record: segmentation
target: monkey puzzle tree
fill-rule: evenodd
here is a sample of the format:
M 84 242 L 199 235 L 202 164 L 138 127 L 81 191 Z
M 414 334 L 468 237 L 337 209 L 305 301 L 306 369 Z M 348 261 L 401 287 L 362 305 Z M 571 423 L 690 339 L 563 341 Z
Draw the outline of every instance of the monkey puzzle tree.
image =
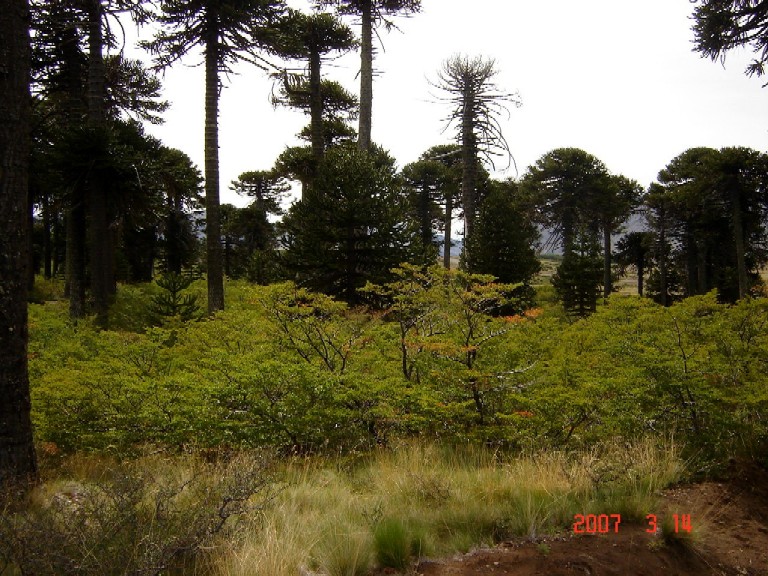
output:
M 27 359 L 27 343 L 28 335 L 27 308 L 28 222 L 27 218 L 29 149 L 30 143 L 30 71 L 29 8 L 27 0 L 8 0 L 0 11 L 0 489 L 9 485 L 34 481 L 37 477 L 37 468 L 30 415 L 30 398 Z
M 283 221 L 283 239 L 286 249 L 284 256 L 286 267 L 295 274 L 299 284 L 339 297 L 351 303 L 361 300 L 357 290 L 369 281 L 379 283 L 388 281 L 392 276 L 391 269 L 402 262 L 409 261 L 414 241 L 411 227 L 407 223 L 401 183 L 394 170 L 394 160 L 382 151 L 367 152 L 351 146 L 338 146 L 328 151 L 320 167 L 317 177 L 303 199 L 293 205 Z
M 733 301 L 747 294 L 752 285 L 759 280 L 758 272 L 766 258 L 763 247 L 766 233 L 764 222 L 768 201 L 768 165 L 764 154 L 745 148 L 726 148 L 719 150 L 701 147 L 687 150 L 673 159 L 659 174 L 648 204 L 657 209 L 663 205 L 665 212 L 665 232 L 675 243 L 684 274 L 687 295 L 703 294 L 714 288 L 718 289 L 720 298 L 726 301 Z
M 630 216 L 633 210 L 639 205 L 642 192 L 642 187 L 635 181 L 620 175 L 608 175 L 603 185 L 594 190 L 598 193 L 592 200 L 593 205 L 592 210 L 603 235 L 603 294 L 606 299 L 612 291 L 612 271 L 611 267 L 612 255 L 612 236 Z
M 448 95 L 444 99 L 453 107 L 447 119 L 448 125 L 457 125 L 457 140 L 461 147 L 462 179 L 462 201 L 464 209 L 464 234 L 465 240 L 472 235 L 478 204 L 477 198 L 478 166 L 481 158 L 494 166 L 493 157 L 503 153 L 511 160 L 511 156 L 498 119 L 500 113 L 507 111 L 506 104 L 513 103 L 519 106 L 521 102 L 516 95 L 500 91 L 492 81 L 498 73 L 494 60 L 480 57 L 471 58 L 456 54 L 444 62 L 434 85 Z M 465 243 L 464 249 L 466 254 L 467 247 Z
M 160 4 L 161 12 L 158 18 L 161 28 L 154 40 L 148 46 L 155 56 L 158 67 L 167 67 L 178 61 L 195 48 L 203 47 L 205 62 L 205 163 L 206 223 L 208 302 L 208 313 L 223 309 L 224 304 L 219 187 L 218 116 L 220 85 L 220 73 L 230 73 L 232 64 L 238 61 L 250 61 L 265 70 L 266 66 L 259 52 L 270 48 L 276 21 L 284 14 L 284 2 L 280 0 L 162 0 Z
M 461 207 L 461 147 L 455 144 L 433 146 L 421 155 L 419 160 L 404 167 L 403 172 L 407 184 L 411 186 L 422 209 L 420 218 L 422 230 L 425 237 L 426 233 L 423 228 L 426 217 L 425 209 L 429 204 L 424 197 L 425 193 L 431 198 L 431 202 L 437 203 L 441 208 L 441 222 L 437 225 L 444 232 L 443 263 L 444 268 L 451 268 L 451 242 L 453 218 Z
M 492 182 L 491 190 L 483 201 L 478 213 L 478 218 L 473 236 L 467 239 L 469 246 L 465 263 L 468 271 L 475 274 L 491 274 L 503 283 L 521 283 L 528 284 L 541 267 L 535 249 L 539 236 L 539 231 L 523 209 L 516 181 L 503 182 Z
M 748 76 L 763 76 L 765 72 L 765 65 L 768 60 L 768 4 L 761 0 L 692 0 L 698 4 L 695 8 L 693 16 L 694 22 L 693 29 L 695 36 L 695 49 L 703 55 L 712 59 L 724 59 L 726 52 L 739 47 L 750 47 L 756 56 L 746 70 Z
M 324 101 L 322 86 L 322 58 L 327 54 L 333 52 L 346 52 L 356 46 L 356 41 L 350 28 L 330 14 L 324 13 L 306 14 L 291 10 L 281 25 L 278 46 L 279 53 L 282 57 L 308 59 L 308 78 L 304 76 L 289 75 L 288 71 L 283 71 L 283 89 L 288 96 L 307 96 L 309 103 L 310 119 L 310 138 L 313 156 L 316 164 L 322 161 L 325 147 L 323 124 Z
M 627 267 L 632 266 L 635 268 L 637 275 L 637 291 L 639 296 L 643 296 L 644 290 L 644 278 L 649 266 L 652 256 L 654 237 L 653 233 L 646 231 L 633 231 L 623 236 L 617 243 L 616 261 L 620 268 L 620 275 L 624 275 Z
M 361 24 L 361 57 L 360 80 L 360 110 L 358 136 L 358 145 L 361 150 L 369 150 L 371 146 L 373 83 L 373 62 L 374 58 L 373 37 L 377 26 L 383 24 L 388 31 L 395 25 L 387 18 L 398 14 L 409 15 L 419 12 L 421 8 L 421 0 L 314 0 L 316 5 L 337 7 L 338 13 L 359 16 Z

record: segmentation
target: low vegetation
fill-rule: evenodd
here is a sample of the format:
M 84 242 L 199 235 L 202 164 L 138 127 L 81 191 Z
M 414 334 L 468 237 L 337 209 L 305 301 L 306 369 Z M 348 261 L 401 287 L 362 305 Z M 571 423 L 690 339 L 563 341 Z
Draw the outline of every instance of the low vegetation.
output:
M 25 509 L 7 506 L 0 522 L 0 574 L 70 574 L 364 575 L 376 566 L 405 571 L 418 557 L 448 555 L 515 536 L 531 538 L 570 530 L 576 514 L 620 514 L 623 523 L 644 521 L 646 514 L 658 510 L 662 488 L 713 471 L 731 456 L 765 461 L 768 300 L 762 298 L 721 305 L 714 294 L 690 298 L 667 308 L 636 297 L 614 295 L 589 318 L 574 321 L 540 288 L 536 304 L 516 296 L 516 285 L 494 284 L 488 276 L 406 266 L 397 271 L 396 281 L 364 290 L 367 308 L 355 308 L 288 283 L 263 288 L 235 282 L 228 286 L 229 309 L 205 320 L 151 313 L 162 287 L 146 285 L 122 288 L 112 309 L 111 330 L 98 330 L 87 320 L 72 322 L 54 284 L 38 285 L 47 301 L 31 306 L 30 369 L 34 417 L 44 480 Z M 698 546 L 706 532 L 680 536 L 659 518 L 660 545 Z M 205 304 L 204 282 L 197 280 L 176 295 Z M 271 462 L 258 455 L 266 452 L 279 457 Z

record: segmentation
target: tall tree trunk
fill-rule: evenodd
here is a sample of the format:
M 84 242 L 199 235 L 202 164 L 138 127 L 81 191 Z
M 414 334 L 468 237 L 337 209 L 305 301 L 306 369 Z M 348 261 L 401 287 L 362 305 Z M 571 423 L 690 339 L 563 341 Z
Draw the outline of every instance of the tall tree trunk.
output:
M 85 208 L 85 192 L 78 182 L 70 191 L 69 208 L 66 218 L 66 289 L 69 300 L 69 313 L 71 319 L 76 320 L 85 317 L 85 229 L 86 225 Z
M 86 195 L 82 181 L 76 181 L 71 185 L 65 201 L 64 220 L 65 256 L 65 294 L 69 300 L 69 313 L 71 319 L 76 320 L 85 317 L 85 291 L 86 283 L 85 274 L 86 244 L 85 240 L 86 220 Z M 86 107 L 83 100 L 82 71 L 83 67 L 78 46 L 79 40 L 72 27 L 64 27 L 62 34 L 63 69 L 66 78 L 67 98 L 66 125 L 69 131 L 81 131 Z
M 101 162 L 106 155 L 105 151 L 101 149 L 96 153 L 99 157 L 91 167 L 88 175 L 89 237 L 90 284 L 97 324 L 101 327 L 107 327 L 108 322 L 109 300 L 113 278 L 111 260 L 111 240 Z M 103 8 L 101 0 L 90 0 L 88 7 L 89 45 L 88 90 L 88 123 L 91 135 L 100 147 L 106 146 L 105 77 L 102 30 Z
M 374 0 L 362 0 L 360 4 L 361 22 L 361 59 L 360 82 L 360 102 L 358 148 L 367 152 L 371 146 L 373 82 L 373 40 Z
M 636 264 L 637 271 L 638 275 L 637 282 L 637 288 L 638 294 L 641 298 L 643 296 L 644 284 L 645 262 L 645 257 L 643 254 L 638 260 Z
M 41 198 L 41 208 L 43 224 L 43 272 L 46 279 L 52 278 L 52 232 L 51 213 L 50 198 L 48 194 L 44 193 Z
M 27 264 L 26 268 L 27 272 L 27 286 L 29 293 L 34 289 L 35 275 L 36 274 L 33 233 L 34 227 L 34 194 L 31 186 L 27 186 L 27 228 L 28 232 L 27 237 Z
M 465 262 L 468 258 L 468 241 L 473 234 L 476 209 L 477 165 L 477 141 L 475 130 L 474 101 L 475 95 L 471 88 L 467 88 L 463 95 L 464 99 L 461 130 L 462 146 L 461 152 L 462 162 L 462 198 L 464 210 L 464 235 L 463 256 Z
M 607 299 L 610 295 L 612 291 L 611 262 L 611 228 L 607 224 L 603 226 L 603 254 L 604 258 L 603 291 L 603 296 Z
M 451 192 L 446 195 L 446 205 L 444 219 L 444 239 L 443 262 L 443 267 L 450 270 L 451 264 L 451 242 L 452 226 L 453 204 L 453 196 Z
M 708 275 L 707 270 L 707 252 L 705 243 L 703 240 L 697 243 L 697 258 L 696 265 L 698 294 L 706 294 L 709 289 Z
M 693 233 L 688 229 L 685 236 L 686 266 L 687 288 L 687 295 L 692 296 L 697 294 L 697 263 L 698 259 L 697 254 L 697 245 Z
M 665 213 L 662 208 L 660 215 L 659 243 L 660 247 L 659 262 L 660 283 L 661 303 L 665 307 L 670 305 L 668 294 L 669 289 L 668 284 L 668 253 L 666 235 L 666 226 Z
M 745 255 L 745 244 L 739 186 L 732 182 L 730 191 L 731 199 L 731 216 L 734 240 L 737 270 L 739 299 L 743 298 L 748 294 L 749 286 Z
M 311 123 L 310 127 L 312 152 L 314 163 L 314 171 L 318 168 L 323 159 L 324 154 L 323 119 L 323 100 L 321 86 L 321 54 L 316 48 L 312 50 L 310 57 L 310 111 Z
M 218 116 L 219 94 L 219 26 L 218 15 L 214 9 L 209 8 L 207 15 L 207 23 L 205 55 L 205 146 L 204 159 L 206 206 L 207 285 L 208 289 L 208 312 L 211 314 L 224 309 L 224 287 L 223 282 L 219 182 Z
M 5 0 L 0 11 L 0 150 L 2 154 L 0 158 L 0 486 L 31 483 L 37 479 L 37 467 L 30 415 L 31 408 L 27 359 L 28 325 L 27 320 L 27 252 L 28 248 L 27 199 L 31 115 L 29 87 L 30 74 L 29 19 L 28 0 Z

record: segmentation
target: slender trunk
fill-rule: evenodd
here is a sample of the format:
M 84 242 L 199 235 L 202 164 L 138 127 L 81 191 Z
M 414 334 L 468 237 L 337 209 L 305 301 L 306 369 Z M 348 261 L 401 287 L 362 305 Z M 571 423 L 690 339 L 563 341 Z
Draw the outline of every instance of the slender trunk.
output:
M 33 235 L 34 225 L 34 194 L 31 186 L 27 186 L 27 228 L 28 232 L 27 237 L 27 268 L 27 288 L 30 293 L 34 288 L 35 277 L 36 269 L 35 264 Z
M 109 297 L 112 280 L 110 257 L 111 238 L 109 228 L 104 183 L 101 175 L 102 167 L 98 158 L 88 173 L 89 242 L 90 283 L 97 324 L 101 327 L 106 327 L 108 323 Z M 105 69 L 103 55 L 103 44 L 102 29 L 103 7 L 100 0 L 91 0 L 88 5 L 89 47 L 88 91 L 88 125 L 99 146 L 105 146 Z M 101 157 L 105 156 L 105 152 L 101 149 L 96 153 Z
M 687 293 L 688 297 L 697 294 L 697 246 L 692 232 L 688 231 L 687 230 L 685 238 L 686 260 Z
M 697 260 L 696 262 L 697 276 L 698 294 L 706 294 L 709 288 L 707 269 L 707 261 L 706 246 L 704 241 L 700 241 L 697 246 Z
M 738 291 L 740 299 L 748 295 L 749 288 L 749 283 L 748 279 L 745 255 L 745 241 L 743 227 L 742 213 L 739 188 L 735 183 L 731 183 L 731 216 L 735 248 L 736 252 L 736 259 L 738 282 Z
M 205 57 L 205 154 L 206 234 L 207 258 L 208 312 L 211 314 L 224 309 L 224 289 L 223 283 L 219 183 L 218 116 L 219 91 L 218 67 L 219 63 L 219 28 L 218 15 L 215 10 L 209 8 L 207 15 L 207 23 Z
M 69 301 L 69 317 L 75 320 L 85 317 L 85 229 L 86 225 L 85 208 L 85 196 L 83 188 L 77 184 L 70 192 L 69 211 L 66 217 L 66 288 Z
M 71 184 L 65 203 L 64 217 L 65 259 L 65 294 L 69 301 L 69 313 L 71 319 L 76 320 L 85 316 L 85 264 L 86 195 L 82 181 L 78 180 Z M 66 79 L 68 105 L 66 113 L 67 128 L 71 131 L 78 131 L 82 129 L 86 106 L 83 98 L 82 73 L 84 69 L 79 50 L 79 40 L 72 27 L 65 27 L 62 32 L 63 38 L 62 46 L 63 68 Z
M 0 486 L 15 484 L 22 486 L 38 479 L 30 414 L 31 409 L 27 357 L 28 330 L 27 317 L 27 281 L 26 277 L 28 241 L 27 202 L 30 135 L 30 84 L 29 9 L 27 0 L 7 0 L 0 11 L 0 148 L 2 155 L 0 159 Z
M 464 211 L 464 222 L 465 226 L 464 235 L 463 259 L 467 263 L 469 255 L 467 251 L 469 240 L 473 235 L 476 207 L 477 167 L 477 142 L 475 132 L 474 100 L 475 95 L 469 87 L 464 94 L 461 134 L 462 140 L 462 196 Z
M 603 228 L 603 242 L 604 260 L 603 289 L 603 296 L 607 299 L 610 295 L 612 291 L 611 262 L 611 228 L 606 224 Z
M 60 240 L 63 235 L 61 218 L 58 213 L 54 212 L 53 217 L 53 222 L 51 226 L 51 277 L 58 276 L 61 272 L 61 248 L 67 243 Z
M 435 262 L 428 262 L 427 257 L 435 254 L 431 250 L 433 240 L 432 223 L 430 208 L 430 186 L 424 181 L 419 197 L 419 216 L 422 247 L 421 248 L 424 259 L 423 265 L 431 265 Z
M 52 278 L 52 232 L 50 199 L 47 193 L 44 193 L 41 199 L 41 208 L 43 224 L 43 272 L 46 279 Z
M 453 196 L 451 192 L 446 195 L 446 205 L 444 219 L 444 240 L 443 263 L 444 268 L 450 269 L 451 263 L 451 256 L 450 252 L 451 248 L 452 221 L 453 209 Z
M 323 123 L 322 119 L 323 111 L 323 100 L 321 88 L 321 55 L 317 49 L 313 49 L 310 58 L 310 111 L 311 123 L 310 128 L 312 153 L 315 166 L 313 167 L 316 171 L 323 159 L 324 153 Z
M 668 255 L 666 235 L 666 214 L 663 207 L 659 209 L 659 215 L 658 219 L 659 225 L 659 236 L 658 240 L 660 248 L 658 255 L 659 259 L 660 286 L 661 298 L 661 304 L 665 307 L 669 305 L 668 298 L 668 272 L 667 268 L 668 264 Z
M 644 286 L 645 260 L 645 256 L 641 255 L 638 260 L 636 264 L 637 271 L 638 275 L 637 282 L 637 288 L 638 294 L 641 298 L 643 295 Z
M 360 82 L 360 105 L 359 124 L 358 145 L 359 149 L 366 151 L 371 147 L 373 80 L 373 4 L 375 0 L 361 0 L 360 7 L 362 24 L 361 29 L 361 59 Z
M 563 212 L 562 219 L 562 231 L 563 253 L 563 259 L 572 253 L 574 248 L 574 223 L 573 225 L 574 210 L 570 208 L 566 208 Z

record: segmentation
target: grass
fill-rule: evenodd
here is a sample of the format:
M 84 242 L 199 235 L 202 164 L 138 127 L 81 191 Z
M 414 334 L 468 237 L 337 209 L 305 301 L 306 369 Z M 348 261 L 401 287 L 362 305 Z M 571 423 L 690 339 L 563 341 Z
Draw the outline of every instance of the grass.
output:
M 315 572 L 337 576 L 361 576 L 375 564 L 403 571 L 420 557 L 450 555 L 514 536 L 532 537 L 571 530 L 574 514 L 594 511 L 622 513 L 622 518 L 642 520 L 647 512 L 656 509 L 659 489 L 680 480 L 686 467 L 673 443 L 658 445 L 649 440 L 630 445 L 612 444 L 577 454 L 551 452 L 507 459 L 484 448 L 449 449 L 432 444 L 407 443 L 390 450 L 383 450 L 353 463 L 295 459 L 283 469 L 283 489 L 259 522 L 252 523 L 236 544 L 221 552 L 217 576 L 249 574 L 283 576 Z
M 143 554 L 147 539 L 158 538 L 172 555 L 178 537 L 191 538 L 190 525 L 207 531 L 210 525 L 200 519 L 205 506 L 214 520 L 224 497 L 246 496 L 242 507 L 218 536 L 201 540 L 192 559 L 173 574 L 194 574 L 198 576 L 289 576 L 316 574 L 326 576 L 364 576 L 375 566 L 407 571 L 419 558 L 448 556 L 515 536 L 535 538 L 541 535 L 570 531 L 576 513 L 622 513 L 622 519 L 644 519 L 647 512 L 657 509 L 659 490 L 680 480 L 686 468 L 673 442 L 659 444 L 650 439 L 632 444 L 613 443 L 579 453 L 548 452 L 509 456 L 477 446 L 445 446 L 412 441 L 357 458 L 295 458 L 274 465 L 268 474 L 243 474 L 243 469 L 264 467 L 261 459 L 238 454 L 225 464 L 212 466 L 190 455 L 173 457 L 149 456 L 128 463 L 93 455 L 74 455 L 45 473 L 45 482 L 35 492 L 27 526 L 29 542 L 46 543 L 34 549 L 43 563 L 45 554 L 60 555 L 59 544 L 68 547 L 65 553 L 80 553 L 78 540 L 45 525 L 54 502 L 61 509 L 52 520 L 72 524 L 68 515 L 93 504 L 95 517 L 76 516 L 84 535 L 96 518 L 102 527 L 119 526 L 123 517 L 142 522 L 143 529 L 103 542 L 103 562 L 94 565 L 95 574 L 114 573 L 105 563 L 114 546 L 128 547 L 135 556 Z M 673 539 L 698 542 L 698 536 L 672 535 L 667 527 L 661 527 Z M 264 482 L 270 483 L 249 494 L 254 480 Z M 93 543 L 99 534 L 95 532 L 88 538 Z M 3 544 L 0 532 L 0 559 Z

